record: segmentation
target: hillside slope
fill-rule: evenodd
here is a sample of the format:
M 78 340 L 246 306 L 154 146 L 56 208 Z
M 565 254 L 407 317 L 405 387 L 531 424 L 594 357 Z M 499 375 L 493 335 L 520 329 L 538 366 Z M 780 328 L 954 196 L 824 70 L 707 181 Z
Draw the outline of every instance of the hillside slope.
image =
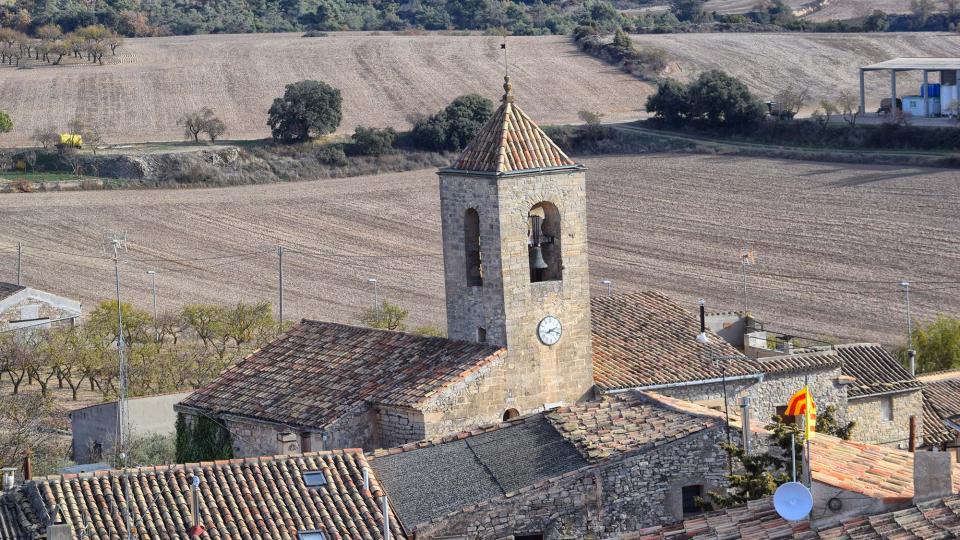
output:
M 132 142 L 182 139 L 176 120 L 185 111 L 209 105 L 227 122 L 229 138 L 257 138 L 269 136 L 265 114 L 273 99 L 281 94 L 285 85 L 303 79 L 320 79 L 342 90 L 344 116 L 340 131 L 351 131 L 356 125 L 406 127 L 409 118 L 419 113 L 433 113 L 461 94 L 476 92 L 497 100 L 502 93 L 503 65 L 498 36 L 401 36 L 370 33 L 334 33 L 322 38 L 303 38 L 298 34 L 205 35 L 127 40 L 115 62 L 105 66 L 39 66 L 32 70 L 0 67 L 0 108 L 9 110 L 16 124 L 14 132 L 0 139 L 0 144 L 24 143 L 35 129 L 49 124 L 64 125 L 77 113 L 100 126 L 108 142 Z M 510 37 L 511 67 L 515 94 L 528 97 L 529 113 L 546 123 L 576 121 L 579 109 L 602 112 L 611 120 L 634 118 L 647 91 L 631 77 L 579 52 L 567 36 L 534 38 Z
M 718 34 L 641 35 L 631 37 L 638 46 L 656 46 L 666 50 L 671 60 L 667 75 L 682 80 L 689 80 L 705 69 L 722 69 L 744 80 L 759 97 L 766 100 L 790 84 L 810 90 L 810 105 L 815 107 L 821 98 L 835 99 L 842 90 L 858 93 L 859 66 L 896 57 L 960 56 L 960 35 L 935 33 L 891 33 L 845 34 L 776 33 L 760 34 L 726 33 Z M 889 75 L 870 73 L 866 77 L 868 109 L 877 107 L 879 100 L 889 94 Z M 897 76 L 900 95 L 915 94 L 919 91 L 920 77 L 919 73 L 902 73 Z M 936 82 L 936 75 L 931 75 L 931 81 Z
M 610 278 L 616 291 L 658 289 L 677 296 L 693 309 L 702 296 L 714 310 L 741 308 L 739 252 L 746 240 L 755 251 L 758 263 L 749 270 L 749 308 L 769 323 L 807 335 L 828 335 L 896 344 L 904 333 L 904 312 L 898 279 L 912 279 L 911 298 L 917 320 L 960 310 L 960 253 L 955 248 L 960 229 L 960 187 L 954 171 L 911 167 L 883 167 L 702 155 L 661 154 L 584 159 L 587 171 L 591 279 L 597 295 L 605 292 L 600 280 Z M 277 301 L 277 241 L 285 245 L 285 315 L 293 320 L 303 317 L 351 322 L 374 301 L 368 277 L 378 278 L 382 297 L 410 309 L 412 322 L 445 324 L 437 179 L 432 169 L 411 172 L 297 183 L 196 190 L 143 190 L 1 195 L 5 225 L 0 230 L 0 280 L 15 280 L 15 243 L 24 241 L 24 283 L 82 300 L 88 313 L 98 301 L 113 296 L 113 267 L 101 248 L 104 233 L 126 231 L 130 249 L 121 270 L 125 298 L 147 309 L 150 305 L 150 280 L 145 270 L 158 270 L 159 309 L 172 310 L 191 302 Z M 807 276 L 832 278 L 827 282 L 809 281 Z

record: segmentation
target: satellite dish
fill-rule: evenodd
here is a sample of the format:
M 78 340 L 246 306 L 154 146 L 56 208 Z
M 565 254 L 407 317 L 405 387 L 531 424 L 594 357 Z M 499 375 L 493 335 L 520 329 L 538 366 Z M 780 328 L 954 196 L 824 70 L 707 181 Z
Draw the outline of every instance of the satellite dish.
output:
M 789 521 L 798 521 L 806 518 L 811 512 L 813 505 L 813 500 L 812 495 L 809 489 L 801 483 L 797 482 L 789 482 L 780 486 L 775 493 L 773 499 L 775 509 L 782 518 Z

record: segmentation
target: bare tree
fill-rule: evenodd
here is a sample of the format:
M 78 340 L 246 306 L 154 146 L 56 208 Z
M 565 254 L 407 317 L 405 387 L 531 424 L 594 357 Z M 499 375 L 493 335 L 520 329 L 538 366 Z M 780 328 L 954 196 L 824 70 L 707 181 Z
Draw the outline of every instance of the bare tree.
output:
M 216 116 L 213 110 L 208 107 L 204 107 L 196 111 L 187 113 L 177 120 L 177 125 L 184 127 L 184 135 L 187 140 L 192 138 L 195 142 L 199 142 L 199 134 L 206 133 L 213 143 L 226 131 L 226 126 L 224 122 Z
M 836 105 L 842 115 L 844 121 L 848 123 L 851 128 L 855 127 L 861 113 L 859 107 L 859 99 L 851 92 L 845 91 L 837 98 Z
M 59 142 L 60 138 L 58 131 L 55 126 L 48 126 L 46 127 L 35 130 L 31 138 L 45 149 L 56 146 L 55 145 Z
M 806 103 L 809 98 L 809 92 L 807 88 L 798 89 L 791 85 L 786 88 L 774 96 L 778 109 L 777 119 L 790 119 L 796 116 Z

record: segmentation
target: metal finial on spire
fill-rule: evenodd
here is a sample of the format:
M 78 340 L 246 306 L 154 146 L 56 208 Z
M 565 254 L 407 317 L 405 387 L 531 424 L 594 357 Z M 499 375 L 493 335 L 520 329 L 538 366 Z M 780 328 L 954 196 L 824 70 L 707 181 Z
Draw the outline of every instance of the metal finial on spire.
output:
M 505 92 L 502 99 L 505 102 L 513 102 L 512 87 L 509 77 L 507 53 L 506 35 L 504 33 L 503 39 L 505 40 L 500 44 L 504 54 L 504 83 L 503 87 Z

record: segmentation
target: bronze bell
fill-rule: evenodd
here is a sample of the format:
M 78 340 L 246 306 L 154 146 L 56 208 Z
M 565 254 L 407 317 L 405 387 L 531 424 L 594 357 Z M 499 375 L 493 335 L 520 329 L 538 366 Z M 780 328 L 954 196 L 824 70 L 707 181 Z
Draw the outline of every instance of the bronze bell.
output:
M 531 248 L 530 255 L 530 263 L 532 268 L 538 270 L 543 270 L 549 267 L 543 257 L 542 250 L 541 246 L 536 245 Z

